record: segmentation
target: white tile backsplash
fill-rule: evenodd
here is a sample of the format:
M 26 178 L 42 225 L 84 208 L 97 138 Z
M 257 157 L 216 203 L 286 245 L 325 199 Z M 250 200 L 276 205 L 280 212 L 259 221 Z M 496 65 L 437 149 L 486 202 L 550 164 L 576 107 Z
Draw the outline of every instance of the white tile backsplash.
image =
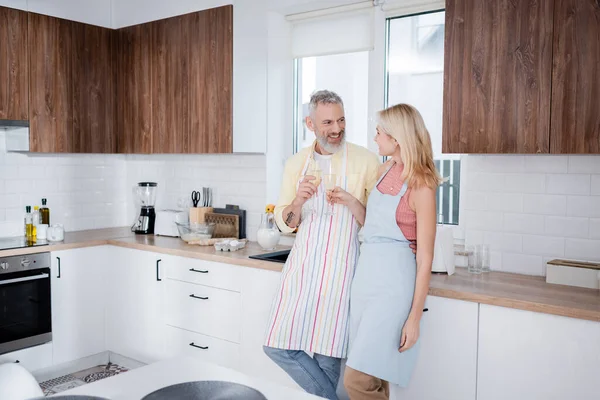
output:
M 565 258 L 581 260 L 600 261 L 600 156 L 565 156 L 561 155 L 491 156 L 468 155 L 464 164 L 465 170 L 461 184 L 461 199 L 466 199 L 461 205 L 461 224 L 467 244 L 488 243 L 492 253 L 492 269 L 535 275 L 545 275 L 545 262 L 554 258 Z

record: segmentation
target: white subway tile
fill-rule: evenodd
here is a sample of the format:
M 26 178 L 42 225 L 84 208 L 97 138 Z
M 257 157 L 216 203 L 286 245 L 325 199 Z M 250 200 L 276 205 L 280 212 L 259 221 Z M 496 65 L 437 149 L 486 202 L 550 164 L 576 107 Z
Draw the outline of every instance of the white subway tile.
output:
M 487 197 L 485 193 L 477 192 L 466 192 L 463 196 L 462 201 L 464 201 L 464 210 L 476 210 L 483 211 L 487 210 Z
M 569 158 L 568 173 L 593 173 L 600 174 L 600 156 L 596 155 L 570 155 Z
M 543 257 L 536 255 L 532 255 L 508 253 L 502 253 L 502 271 L 529 275 L 542 276 L 544 272 L 543 263 Z
M 468 177 L 468 181 L 466 186 L 468 191 L 479 192 L 502 192 L 506 189 L 504 188 L 505 176 L 502 174 L 478 173 L 469 173 Z
M 21 207 L 5 208 L 5 221 L 13 222 L 17 221 L 23 223 L 25 214 L 26 213 L 25 208 L 25 206 Z
M 4 193 L 16 194 L 27 193 L 33 190 L 32 181 L 24 179 L 13 179 L 5 181 L 5 186 Z
M 561 238 L 545 236 L 525 235 L 523 237 L 523 253 L 527 254 L 547 256 L 564 257 L 565 251 L 565 239 Z
M 18 177 L 21 179 L 33 179 L 46 176 L 45 175 L 45 171 L 42 167 L 29 165 L 19 165 L 18 169 L 19 171 Z
M 466 231 L 465 238 L 465 245 L 468 246 L 473 246 L 481 244 L 485 243 L 484 242 L 484 232 L 482 231 L 470 229 Z
M 591 194 L 600 196 L 600 175 L 592 175 L 591 182 Z
M 506 174 L 504 184 L 500 189 L 502 191 L 514 193 L 545 193 L 546 189 L 546 176 L 542 174 Z
M 600 239 L 600 219 L 590 219 L 590 239 Z
M 525 157 L 525 171 L 529 173 L 539 172 L 540 173 L 568 173 L 568 164 L 569 158 L 568 156 L 546 155 L 530 155 Z
M 486 172 L 498 172 L 507 173 L 516 172 L 514 173 L 522 172 L 526 172 L 525 165 L 525 160 L 524 156 L 520 155 L 488 155 L 485 159 L 482 170 Z
M 503 253 L 499 251 L 495 251 L 491 250 L 490 253 L 490 269 L 496 271 L 501 271 L 502 269 L 502 257 Z
M 0 194 L 0 208 L 12 208 L 19 207 L 20 205 L 20 195 L 16 194 Z M 22 210 L 25 210 L 24 206 Z
M 484 237 L 484 243 L 489 245 L 491 251 L 510 252 L 522 252 L 523 246 L 523 236 L 519 234 L 515 234 L 498 232 L 485 232 Z
M 554 175 L 547 175 L 546 192 L 552 194 L 581 195 L 590 195 L 591 179 L 590 175 L 582 174 L 558 174 Z
M 44 180 L 38 180 L 34 181 L 34 187 L 37 193 L 43 193 L 44 197 L 50 194 L 55 193 L 58 191 L 58 181 L 54 179 L 46 179 Z
M 552 236 L 556 236 L 570 238 L 587 238 L 589 229 L 589 218 L 569 217 L 547 216 L 545 220 L 545 235 Z
M 6 217 L 5 211 L 4 209 L 0 209 L 0 221 L 5 221 L 5 217 Z
M 508 232 L 530 234 L 542 234 L 544 231 L 544 216 L 540 215 L 522 214 L 508 214 L 504 214 L 504 220 L 503 231 Z
M 580 239 L 566 239 L 566 247 L 565 256 L 574 259 L 579 260 L 600 261 L 600 240 Z
M 524 204 L 523 209 L 524 213 L 562 216 L 566 215 L 567 205 L 567 196 L 561 195 L 537 194 L 524 194 Z
M 490 211 L 501 211 L 518 213 L 523 211 L 523 194 L 507 193 L 497 193 L 495 194 L 489 194 L 487 197 L 487 209 Z
M 0 178 L 5 179 L 18 179 L 19 177 L 19 170 L 17 166 L 13 165 L 0 165 Z
M 596 218 L 600 217 L 600 197 L 594 196 L 568 196 L 567 201 L 567 216 L 580 217 Z
M 463 216 L 467 230 L 502 230 L 502 213 L 497 212 L 477 211 L 466 211 Z

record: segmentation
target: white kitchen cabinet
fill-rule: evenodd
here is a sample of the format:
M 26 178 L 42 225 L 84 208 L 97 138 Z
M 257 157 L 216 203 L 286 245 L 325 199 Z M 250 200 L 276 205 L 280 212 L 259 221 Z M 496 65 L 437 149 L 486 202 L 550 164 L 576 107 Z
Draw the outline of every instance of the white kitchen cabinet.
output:
M 111 248 L 107 246 L 103 246 L 52 252 L 51 279 L 51 296 L 53 347 L 53 364 L 60 364 L 105 351 L 105 335 L 104 300 L 107 295 L 105 280 L 105 273 L 109 258 L 106 254 Z
M 428 311 L 423 314 L 420 334 L 421 346 L 416 366 L 408 387 L 403 388 L 393 385 L 391 389 L 391 400 L 476 400 L 477 344 L 478 304 L 469 302 L 432 296 L 428 296 L 426 303 Z
M 291 387 L 298 388 L 300 387 L 278 366 L 263 353 L 263 346 L 273 300 L 278 289 L 281 273 L 271 271 L 242 267 L 240 272 L 243 276 L 242 297 L 242 328 L 241 351 L 241 371 L 246 374 L 262 378 Z
M 154 253 L 130 249 L 114 247 L 107 270 L 108 289 L 103 299 L 106 303 L 106 348 L 111 351 L 144 363 L 150 363 L 164 358 L 165 327 L 164 318 L 164 274 L 161 265 L 161 256 Z
M 0 355 L 0 364 L 7 363 L 13 363 L 17 362 L 30 372 L 34 372 L 43 369 L 51 367 L 53 363 L 53 348 L 52 343 L 46 343 L 44 344 Z
M 565 399 L 596 400 L 600 397 L 600 323 L 545 314 L 486 305 L 481 305 L 479 323 L 478 388 L 477 400 L 561 400 Z

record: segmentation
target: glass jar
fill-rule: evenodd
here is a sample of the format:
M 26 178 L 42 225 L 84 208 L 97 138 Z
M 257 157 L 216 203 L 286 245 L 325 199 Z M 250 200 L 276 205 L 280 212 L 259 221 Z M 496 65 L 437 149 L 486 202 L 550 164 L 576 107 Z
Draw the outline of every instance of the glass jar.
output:
M 278 244 L 280 239 L 280 232 L 275 222 L 274 214 L 271 212 L 265 212 L 261 218 L 261 223 L 257 232 L 257 241 L 260 246 L 265 250 L 274 250 Z

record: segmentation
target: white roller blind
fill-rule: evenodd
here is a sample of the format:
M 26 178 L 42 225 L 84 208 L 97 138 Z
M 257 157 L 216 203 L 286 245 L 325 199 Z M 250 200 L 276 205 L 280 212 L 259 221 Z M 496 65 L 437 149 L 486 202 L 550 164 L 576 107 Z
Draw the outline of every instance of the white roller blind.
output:
M 294 58 L 328 55 L 373 50 L 374 44 L 373 7 L 358 10 L 342 12 L 305 19 L 288 19 L 292 24 L 292 54 Z
M 444 9 L 445 7 L 445 0 L 387 0 L 380 5 L 382 9 L 386 14 L 388 16 L 396 16 L 413 14 L 437 10 Z

